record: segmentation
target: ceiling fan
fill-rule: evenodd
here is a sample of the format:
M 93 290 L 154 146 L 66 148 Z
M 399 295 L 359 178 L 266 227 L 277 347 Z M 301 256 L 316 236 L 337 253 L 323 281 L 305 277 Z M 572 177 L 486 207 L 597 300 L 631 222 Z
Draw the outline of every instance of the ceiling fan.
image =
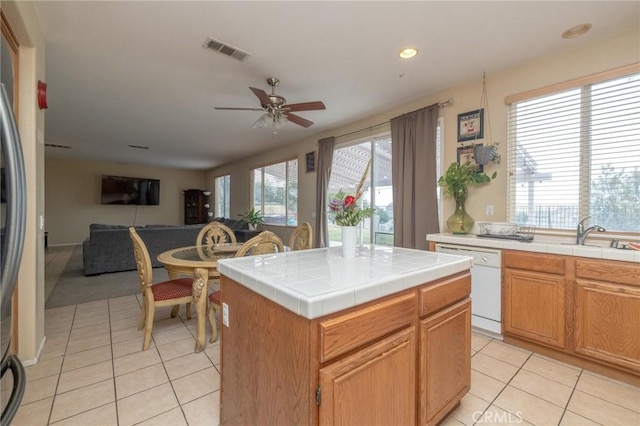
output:
M 275 88 L 279 83 L 279 78 L 271 77 L 266 80 L 272 89 L 271 94 L 267 94 L 264 90 L 252 87 L 248 88 L 259 98 L 261 108 L 214 107 L 217 110 L 235 110 L 262 111 L 265 113 L 252 125 L 252 129 L 266 126 L 270 124 L 276 129 L 283 126 L 288 121 L 306 128 L 311 126 L 313 122 L 292 113 L 292 112 L 316 110 L 322 110 L 326 109 L 324 103 L 320 101 L 307 102 L 292 104 L 287 104 L 285 98 L 275 93 Z

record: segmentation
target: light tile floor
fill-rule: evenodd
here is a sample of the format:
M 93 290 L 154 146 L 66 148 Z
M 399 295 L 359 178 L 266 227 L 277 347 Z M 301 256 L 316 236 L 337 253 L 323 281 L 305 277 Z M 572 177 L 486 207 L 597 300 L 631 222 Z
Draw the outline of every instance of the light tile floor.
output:
M 157 309 L 154 322 L 152 343 L 147 351 L 142 351 L 143 331 L 136 330 L 141 306 L 137 295 L 45 310 L 45 331 L 47 343 L 38 364 L 26 368 L 27 385 L 22 404 L 12 424 L 17 426 L 22 425 L 219 425 L 220 343 L 208 344 L 204 352 L 195 353 L 195 319 L 187 320 L 184 316 L 184 305 L 178 318 L 170 318 L 170 307 Z
M 12 424 L 18 425 L 219 425 L 220 343 L 208 344 L 204 352 L 194 353 L 195 320 L 185 320 L 183 306 L 178 317 L 170 319 L 170 308 L 158 309 L 153 329 L 153 340 L 148 351 L 141 351 L 143 332 L 136 329 L 140 306 L 137 295 L 46 310 L 47 346 L 38 364 L 27 368 L 27 389 L 20 409 Z M 623 383 L 544 357 L 475 333 L 472 337 L 472 386 L 459 407 L 444 421 L 443 425 L 502 424 L 565 425 L 640 425 L 640 388 Z
M 462 400 L 461 405 L 441 425 L 503 424 L 541 425 L 608 425 L 635 426 L 640 425 L 640 388 L 618 381 L 554 360 L 478 334 L 472 334 L 472 363 L 471 390 Z
M 220 343 L 208 344 L 203 352 L 195 354 L 195 319 L 186 320 L 182 306 L 180 316 L 170 319 L 170 307 L 156 310 L 152 343 L 147 351 L 141 351 L 143 332 L 136 329 L 140 308 L 139 296 L 129 296 L 45 310 L 45 332 L 47 343 L 38 364 L 27 368 L 27 387 L 21 406 L 12 424 L 16 426 L 61 425 L 145 425 L 219 425 Z M 640 426 L 640 388 L 623 383 L 556 361 L 478 334 L 472 334 L 472 387 L 459 406 L 442 424 L 447 425 L 500 424 Z M 54 281 L 62 269 L 53 266 L 66 263 L 64 256 L 55 259 L 49 255 L 53 261 L 47 265 L 48 280 Z

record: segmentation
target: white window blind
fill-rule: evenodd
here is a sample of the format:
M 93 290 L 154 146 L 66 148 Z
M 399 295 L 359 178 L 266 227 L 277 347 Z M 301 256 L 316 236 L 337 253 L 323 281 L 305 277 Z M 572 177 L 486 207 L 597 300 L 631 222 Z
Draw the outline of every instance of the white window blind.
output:
M 563 89 L 532 98 L 515 101 L 509 105 L 508 130 L 508 204 L 509 220 L 541 228 L 560 229 L 574 229 L 580 220 L 589 216 L 589 225 L 599 224 L 609 231 L 640 233 L 640 73 L 634 73 L 599 81 L 595 79 L 577 87 Z
M 215 178 L 214 183 L 215 217 L 219 217 L 230 218 L 230 175 L 226 175 Z
M 253 194 L 252 207 L 261 211 L 267 224 L 274 225 L 293 226 L 297 226 L 298 175 L 298 160 L 296 159 L 254 169 L 252 170 L 253 178 Z

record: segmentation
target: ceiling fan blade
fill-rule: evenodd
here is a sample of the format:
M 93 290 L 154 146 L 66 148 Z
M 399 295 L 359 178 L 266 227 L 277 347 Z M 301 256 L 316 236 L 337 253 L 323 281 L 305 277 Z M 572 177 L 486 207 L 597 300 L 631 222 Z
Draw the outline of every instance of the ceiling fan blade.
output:
M 322 110 L 326 109 L 324 103 L 320 101 L 315 101 L 311 102 L 308 102 L 292 104 L 286 104 L 282 109 L 289 111 L 301 111 L 318 110 Z
M 285 113 L 284 113 L 288 120 L 294 123 L 304 127 L 306 128 L 311 126 L 312 124 L 313 126 L 313 122 L 296 115 L 287 112 Z
M 249 87 L 252 92 L 258 97 L 263 108 L 265 108 L 268 106 L 273 106 L 273 105 L 270 99 L 264 90 L 257 88 Z
M 233 107 L 214 107 L 214 109 L 219 110 L 240 110 L 255 111 L 259 111 L 263 112 L 264 110 L 260 108 L 251 108 Z

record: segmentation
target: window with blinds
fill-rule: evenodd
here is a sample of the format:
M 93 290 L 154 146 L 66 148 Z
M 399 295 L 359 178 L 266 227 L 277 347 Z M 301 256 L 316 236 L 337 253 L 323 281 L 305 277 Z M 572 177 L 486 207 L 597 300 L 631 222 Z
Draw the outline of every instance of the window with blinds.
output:
M 230 175 L 226 175 L 215 178 L 214 183 L 214 200 L 215 217 L 220 218 L 218 217 L 230 218 Z
M 298 159 L 288 161 L 254 169 L 252 170 L 253 192 L 252 207 L 257 210 L 260 210 L 264 217 L 265 223 L 272 225 L 293 226 L 297 226 L 298 174 Z
M 635 66 L 635 72 L 611 78 L 612 73 L 605 74 L 606 78 L 584 78 L 585 83 L 570 88 L 568 83 L 556 90 L 540 90 L 541 95 L 509 102 L 508 133 L 508 208 L 509 220 L 541 228 L 560 229 L 574 229 L 580 220 L 590 216 L 589 225 L 597 224 L 613 232 L 640 233 L 640 74 Z

